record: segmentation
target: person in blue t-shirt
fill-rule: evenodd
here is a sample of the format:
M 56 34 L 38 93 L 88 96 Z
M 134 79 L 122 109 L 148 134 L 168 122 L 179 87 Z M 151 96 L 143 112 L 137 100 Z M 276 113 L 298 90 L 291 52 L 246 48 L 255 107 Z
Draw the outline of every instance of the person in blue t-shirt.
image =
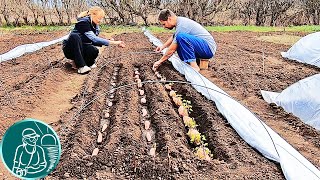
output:
M 198 59 L 209 59 L 213 57 L 216 51 L 217 46 L 214 39 L 210 33 L 202 26 L 198 23 L 192 20 L 185 17 L 180 17 L 176 16 L 173 12 L 167 9 L 165 9 L 160 11 L 158 18 L 159 21 L 164 28 L 171 29 L 175 28 L 176 30 L 175 32 L 163 45 L 156 48 L 156 52 L 160 52 L 164 49 L 168 47 L 168 49 L 161 59 L 155 62 L 153 66 L 154 71 L 165 61 L 172 56 L 172 54 L 176 51 L 183 62 L 189 63 L 191 67 L 197 71 L 201 70 L 200 69 L 196 61 Z
M 105 14 L 104 10 L 99 7 L 95 6 L 86 11 L 83 12 L 78 15 L 78 19 L 73 30 L 70 34 L 67 40 L 63 41 L 63 51 L 66 58 L 74 60 L 75 65 L 78 69 L 78 74 L 84 74 L 90 71 L 91 69 L 96 67 L 95 60 L 99 53 L 99 49 L 95 46 L 107 46 L 111 44 L 119 45 L 121 47 L 125 47 L 125 43 L 122 41 L 116 41 L 113 39 L 106 39 L 98 37 L 100 30 L 99 25 L 103 18 L 104 18 Z

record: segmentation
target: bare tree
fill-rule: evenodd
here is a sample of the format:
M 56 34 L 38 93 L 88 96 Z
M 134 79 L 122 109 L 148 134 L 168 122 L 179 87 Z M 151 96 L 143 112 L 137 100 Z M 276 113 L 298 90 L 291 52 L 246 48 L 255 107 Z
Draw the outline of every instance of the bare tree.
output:
M 61 0 L 62 5 L 66 13 L 67 17 L 67 24 L 70 25 L 71 23 L 71 18 L 72 12 L 73 6 L 72 8 L 73 3 L 72 5 L 72 0 Z
M 5 24 L 7 25 L 11 25 L 9 17 L 10 17 L 11 9 L 12 9 L 11 2 L 10 0 L 2 0 L 1 3 L 1 11 L 0 9 L 2 16 L 3 14 L 4 21 L 5 19 Z
M 320 15 L 320 1 L 318 0 L 302 0 L 301 2 L 308 17 L 309 16 L 311 18 L 312 22 L 312 24 L 317 25 L 319 25 Z
M 268 3 L 270 3 L 270 14 L 271 12 L 270 26 L 275 26 L 276 22 L 280 16 L 284 14 L 294 5 L 294 1 L 292 0 L 272 0 Z
M 33 16 L 34 24 L 35 25 L 39 25 L 39 9 L 40 9 L 38 5 L 39 5 L 39 1 L 37 0 L 27 0 L 26 3 L 26 7 L 29 8 L 29 9 L 31 12 Z
M 50 0 L 52 4 L 58 18 L 58 22 L 59 20 L 58 24 L 61 25 L 63 25 L 64 24 L 63 19 L 64 21 L 63 6 L 62 1 L 60 0 Z
M 175 1 L 173 0 L 170 2 L 166 1 L 166 7 L 170 8 L 171 9 L 179 15 L 182 16 L 189 17 L 189 18 L 201 23 L 206 24 L 213 24 L 212 20 L 215 16 L 218 13 L 229 9 L 234 5 L 235 1 L 236 0 L 223 0 L 225 1 L 219 0 L 179 0 Z

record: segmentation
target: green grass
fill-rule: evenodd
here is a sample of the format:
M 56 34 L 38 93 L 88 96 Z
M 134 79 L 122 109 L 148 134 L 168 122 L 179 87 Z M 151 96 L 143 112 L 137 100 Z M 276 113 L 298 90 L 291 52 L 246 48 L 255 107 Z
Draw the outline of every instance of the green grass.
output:
M 276 27 L 262 26 L 264 27 L 258 26 L 208 26 L 205 28 L 209 31 L 223 32 L 238 31 L 242 31 L 261 32 L 286 32 L 315 32 L 320 30 L 320 26 L 311 26 L 307 25 L 309 26 L 300 26 L 282 27 Z
M 64 30 L 71 30 L 71 27 L 69 26 L 23 26 L 19 27 L 7 26 L 3 26 L 1 27 L 0 28 L 0 32 L 4 33 L 15 32 L 48 32 Z
M 277 44 L 292 45 L 297 42 L 297 41 L 301 39 L 301 37 L 300 36 L 296 36 L 284 34 L 282 35 L 265 36 L 261 36 L 257 38 L 258 40 L 263 41 L 275 43 Z
M 310 32 L 308 33 L 320 31 L 320 26 L 313 26 L 307 25 L 306 26 L 302 26 L 280 27 L 270 27 L 264 26 L 266 27 L 256 26 L 208 26 L 205 28 L 209 31 L 221 32 L 240 31 L 263 32 Z M 73 26 L 26 26 L 18 27 L 8 26 L 0 27 L 0 32 L 4 33 L 5 32 L 47 32 L 65 30 L 71 30 Z M 137 32 L 141 32 L 141 26 L 113 26 L 101 25 L 101 29 L 106 33 L 115 34 L 128 33 Z M 174 30 L 168 30 L 158 26 L 151 26 L 146 28 L 153 33 L 167 33 L 174 32 Z

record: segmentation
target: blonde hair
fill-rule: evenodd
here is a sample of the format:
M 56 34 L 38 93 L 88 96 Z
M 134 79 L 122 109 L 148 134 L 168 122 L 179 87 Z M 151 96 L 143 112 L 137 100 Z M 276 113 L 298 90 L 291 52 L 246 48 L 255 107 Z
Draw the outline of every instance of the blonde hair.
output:
M 87 16 L 96 16 L 100 14 L 104 16 L 105 16 L 105 13 L 103 9 L 97 6 L 95 6 L 91 7 L 88 11 L 84 11 L 79 14 L 78 17 L 79 18 L 81 18 Z

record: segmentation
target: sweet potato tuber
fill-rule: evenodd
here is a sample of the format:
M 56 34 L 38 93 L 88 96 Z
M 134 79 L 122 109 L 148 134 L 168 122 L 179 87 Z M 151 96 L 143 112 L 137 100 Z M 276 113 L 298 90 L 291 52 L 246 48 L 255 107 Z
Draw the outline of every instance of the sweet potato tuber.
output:
M 149 143 L 152 139 L 151 134 L 148 130 L 146 133 L 146 138 Z
M 196 156 L 201 159 L 204 160 L 210 161 L 211 160 L 210 156 L 211 152 L 207 147 L 200 147 L 196 149 L 195 156 Z
M 190 138 L 190 142 L 195 144 L 196 145 L 200 145 L 201 143 L 201 135 L 197 129 L 191 128 L 190 128 L 187 134 Z
M 188 114 L 188 110 L 182 105 L 178 108 L 179 115 L 184 116 L 190 116 Z
M 178 96 L 172 98 L 174 102 L 177 106 L 181 106 L 183 103 L 181 99 L 181 97 L 176 97 Z
M 142 115 L 143 117 L 147 115 L 148 114 L 147 110 L 143 108 L 142 111 Z
M 185 125 L 186 126 L 190 128 L 195 128 L 196 127 L 196 123 L 193 118 L 187 116 L 183 116 L 183 120 Z
M 144 90 L 139 89 L 139 93 L 142 97 L 144 94 Z
M 97 141 L 98 144 L 101 144 L 102 140 L 102 133 L 100 132 L 98 132 L 98 136 Z
M 141 103 L 144 104 L 147 102 L 145 97 L 141 98 Z
M 144 120 L 145 130 L 148 130 L 150 127 L 150 123 L 151 125 L 150 121 L 146 120 L 145 122 Z
M 96 156 L 98 154 L 99 150 L 98 148 L 95 148 L 92 153 L 92 156 Z
M 175 97 L 176 95 L 176 91 L 171 90 L 169 93 L 169 94 L 171 97 Z

